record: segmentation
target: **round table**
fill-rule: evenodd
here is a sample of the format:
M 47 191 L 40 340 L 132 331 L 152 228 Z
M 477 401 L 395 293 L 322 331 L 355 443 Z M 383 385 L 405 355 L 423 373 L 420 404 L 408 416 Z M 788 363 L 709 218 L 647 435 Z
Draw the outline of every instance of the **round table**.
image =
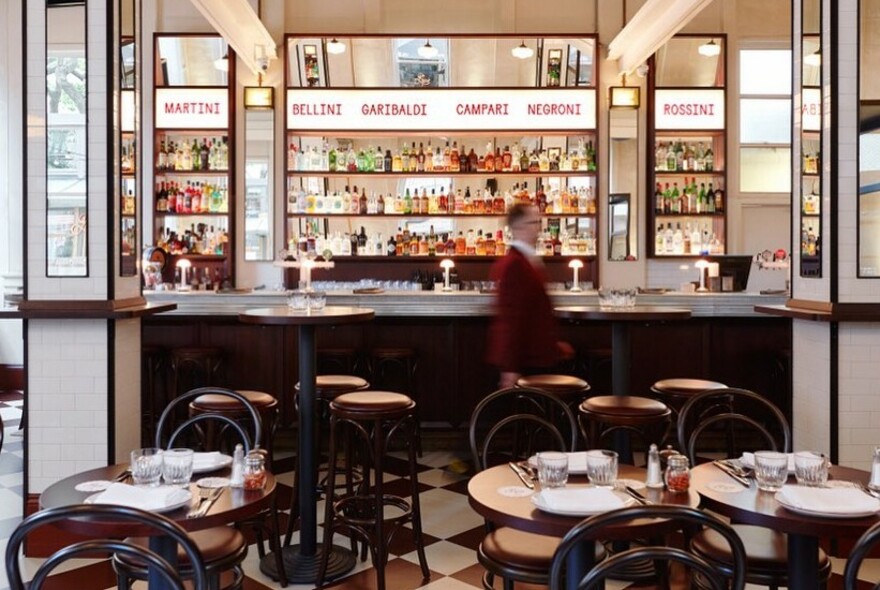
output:
M 508 465 L 498 465 L 478 473 L 471 478 L 468 484 L 469 505 L 479 514 L 494 524 L 534 533 L 557 537 L 562 537 L 585 517 L 550 514 L 537 509 L 530 500 L 531 494 L 512 497 L 499 492 L 501 488 L 523 487 L 519 478 Z M 670 530 L 668 521 L 657 519 L 640 519 L 618 526 L 602 529 L 602 540 L 623 541 L 665 534 Z M 566 565 L 568 587 L 573 589 L 594 564 L 594 543 L 585 543 L 584 547 L 572 552 Z M 684 505 L 694 507 L 699 506 L 699 497 L 692 487 L 688 493 L 670 493 L 662 489 L 645 488 L 639 491 L 650 501 L 660 504 Z M 643 481 L 646 473 L 644 469 L 621 464 L 618 475 L 622 479 L 633 479 Z M 586 475 L 570 475 L 569 484 L 588 484 Z
M 314 434 L 316 364 L 315 327 L 320 326 L 342 325 L 371 321 L 375 315 L 372 309 L 352 307 L 328 306 L 321 310 L 294 310 L 286 307 L 261 308 L 249 310 L 239 315 L 239 320 L 250 325 L 298 326 L 298 373 L 300 385 L 298 420 L 298 459 L 300 531 L 300 543 L 282 548 L 286 580 L 298 584 L 312 583 L 316 581 L 323 549 L 317 542 L 317 477 L 315 461 Z M 355 557 L 348 549 L 333 545 L 328 561 L 326 579 L 331 580 L 344 574 L 354 567 Z M 261 560 L 260 568 L 262 572 L 276 580 L 281 578 L 276 568 L 274 555 L 270 554 Z
M 276 488 L 276 478 L 269 472 L 265 488 L 261 490 L 225 489 L 203 517 L 186 518 L 191 504 L 163 514 L 188 531 L 196 531 L 245 520 L 270 507 L 274 499 Z M 128 470 L 129 464 L 120 464 L 94 469 L 69 476 L 50 485 L 40 496 L 40 507 L 44 509 L 83 503 L 90 496 L 97 492 L 79 492 L 74 487 L 81 482 L 96 480 L 114 480 Z M 131 522 L 94 521 L 83 519 L 73 519 L 59 522 L 54 525 L 71 532 L 91 537 L 122 537 L 155 535 L 157 530 L 147 527 L 143 527 Z M 149 547 L 163 557 L 174 567 L 177 562 L 177 545 L 174 540 L 161 536 L 150 536 Z M 148 583 L 149 589 L 163 589 L 167 587 L 165 579 L 151 572 Z M 189 486 L 195 500 L 199 499 L 199 491 L 194 482 Z M 229 468 L 210 473 L 212 475 L 228 477 Z
M 698 492 L 702 500 L 701 506 L 731 518 L 732 522 L 760 526 L 788 534 L 788 566 L 789 588 L 818 588 L 818 559 L 819 537 L 855 539 L 880 520 L 880 515 L 863 518 L 831 518 L 798 514 L 784 508 L 774 497 L 774 493 L 758 490 L 757 485 L 753 480 L 749 488 L 736 483 L 721 470 L 710 463 L 692 468 L 692 488 Z M 867 484 L 870 474 L 865 471 L 832 465 L 829 476 L 833 480 L 852 481 Z M 722 489 L 712 484 L 720 483 L 736 486 L 730 491 L 717 491 Z

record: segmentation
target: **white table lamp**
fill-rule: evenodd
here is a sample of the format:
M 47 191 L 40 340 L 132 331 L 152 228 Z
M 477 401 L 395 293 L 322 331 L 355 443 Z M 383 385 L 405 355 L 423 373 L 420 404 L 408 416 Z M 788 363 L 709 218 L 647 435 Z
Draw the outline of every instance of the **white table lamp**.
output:
M 452 259 L 446 258 L 441 261 L 440 265 L 444 270 L 444 286 L 442 290 L 445 292 L 449 292 L 453 290 L 450 285 L 450 269 L 454 267 L 454 263 Z
M 701 260 L 696 261 L 695 266 L 699 271 L 699 281 L 700 283 L 697 292 L 705 292 L 709 289 L 706 288 L 706 269 L 709 268 L 710 264 L 707 260 Z
M 191 260 L 183 258 L 184 259 L 180 259 L 176 262 L 176 266 L 180 271 L 180 284 L 178 290 L 182 291 L 189 290 L 191 288 L 187 279 L 188 270 L 192 265 Z
M 570 292 L 580 292 L 583 290 L 579 287 L 578 276 L 579 268 L 583 268 L 584 265 L 582 261 L 578 259 L 574 259 L 570 261 L 568 266 L 573 270 L 573 283 Z

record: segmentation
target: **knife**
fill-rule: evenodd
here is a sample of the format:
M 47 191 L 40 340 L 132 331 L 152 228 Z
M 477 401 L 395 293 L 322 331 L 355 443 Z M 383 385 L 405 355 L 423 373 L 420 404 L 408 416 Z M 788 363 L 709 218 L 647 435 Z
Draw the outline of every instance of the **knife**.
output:
M 624 488 L 628 495 L 629 495 L 642 505 L 650 505 L 654 503 L 649 500 L 642 494 L 630 486 L 626 485 Z
M 525 472 L 520 466 L 513 462 L 509 462 L 510 467 L 518 476 L 524 485 L 528 488 L 534 490 L 535 486 L 534 484 Z
M 715 466 L 737 482 L 746 487 L 751 487 L 751 483 L 749 479 L 740 475 L 736 473 L 727 465 L 717 460 L 712 462 Z
M 218 488 L 214 494 L 213 494 L 207 499 L 199 510 L 197 517 L 204 517 L 212 506 L 222 494 L 225 488 Z

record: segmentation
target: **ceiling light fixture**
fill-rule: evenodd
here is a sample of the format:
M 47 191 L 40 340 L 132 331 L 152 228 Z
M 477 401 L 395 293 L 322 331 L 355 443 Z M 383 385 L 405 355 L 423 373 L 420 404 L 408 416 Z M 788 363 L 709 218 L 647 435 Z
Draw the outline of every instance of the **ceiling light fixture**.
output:
M 326 43 L 326 48 L 328 53 L 336 55 L 344 53 L 346 49 L 346 45 L 335 37 L 330 41 Z
M 229 72 L 229 63 L 228 52 L 221 58 L 219 58 L 214 61 L 214 66 L 217 70 L 225 72 Z
M 804 59 L 804 63 L 807 65 L 816 67 L 821 66 L 821 54 L 819 49 L 816 49 L 814 52 L 808 55 Z
M 431 59 L 437 57 L 438 53 L 439 53 L 438 49 L 431 45 L 429 40 L 426 38 L 426 43 L 418 48 L 417 52 L 419 56 L 425 59 Z
M 699 54 L 705 57 L 712 57 L 720 55 L 721 51 L 720 45 L 716 44 L 712 38 L 708 43 L 703 44 L 699 46 L 698 51 Z
M 523 40 L 520 45 L 512 49 L 511 53 L 515 57 L 519 59 L 528 59 L 534 55 L 534 50 L 531 48 L 525 45 L 524 40 Z
M 224 0 L 220 2 L 213 0 L 189 0 L 214 29 L 223 37 L 236 57 L 236 66 L 242 66 L 250 70 L 255 75 L 264 69 L 256 62 L 254 48 L 258 45 L 265 47 L 265 57 L 270 61 L 278 58 L 275 42 L 251 4 L 258 4 L 247 0 Z

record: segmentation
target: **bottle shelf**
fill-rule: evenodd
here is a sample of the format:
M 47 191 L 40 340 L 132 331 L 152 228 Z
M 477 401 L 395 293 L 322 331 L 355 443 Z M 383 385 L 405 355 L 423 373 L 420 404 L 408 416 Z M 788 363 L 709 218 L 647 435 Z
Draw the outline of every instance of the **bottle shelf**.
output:
M 185 254 L 169 254 L 170 257 L 175 258 L 185 258 L 190 260 L 199 261 L 225 261 L 228 255 L 222 254 L 219 255 L 215 254 L 193 254 L 187 253 Z
M 821 217 L 821 213 L 807 213 L 803 212 L 801 213 L 802 217 L 811 218 L 817 218 Z
M 155 176 L 225 176 L 229 174 L 229 170 L 189 170 L 191 171 L 183 170 L 165 170 L 155 169 Z
M 324 217 L 351 218 L 368 218 L 372 219 L 391 218 L 421 218 L 425 217 L 432 218 L 505 218 L 507 213 L 502 214 L 490 213 L 462 214 L 438 213 L 401 213 L 369 214 L 316 212 L 314 213 L 287 213 L 287 217 L 292 218 Z M 597 213 L 545 213 L 540 216 L 547 218 L 552 217 L 569 217 L 592 218 L 597 217 Z
M 189 213 L 182 213 L 162 211 L 155 211 L 155 215 L 159 216 L 180 217 L 226 217 L 229 215 L 228 212 L 211 212 Z
M 802 171 L 802 176 L 806 178 L 821 178 L 821 174 L 817 173 L 803 173 Z
M 654 174 L 658 177 L 662 176 L 679 177 L 685 176 L 689 177 L 694 176 L 722 176 L 726 173 L 724 170 L 714 169 L 715 170 L 703 171 L 681 171 L 655 170 Z
M 653 253 L 652 256 L 659 259 L 671 259 L 669 260 L 682 259 L 680 260 L 703 258 L 703 257 L 724 255 L 723 253 L 721 254 L 716 253 L 714 254 L 710 253 L 706 254 L 663 254 Z
M 654 216 L 658 218 L 663 217 L 677 218 L 696 217 L 724 217 L 725 213 L 724 211 L 718 211 L 714 212 L 688 213 L 661 213 L 655 212 Z
M 447 258 L 456 261 L 468 262 L 493 261 L 504 257 L 501 255 L 488 256 L 470 255 L 444 255 L 432 255 L 368 256 L 351 256 L 335 255 L 331 257 L 333 262 L 343 261 L 378 262 L 401 261 L 430 261 L 434 260 L 439 261 Z M 556 256 L 541 256 L 541 259 L 547 262 L 567 262 L 573 259 L 591 260 L 596 258 L 597 254 L 564 254 Z
M 389 177 L 402 177 L 406 178 L 419 177 L 542 177 L 546 176 L 565 177 L 593 177 L 597 176 L 597 171 L 561 171 L 491 172 L 487 171 L 465 172 L 440 171 L 424 172 L 395 172 L 331 171 L 288 171 L 288 177 L 372 177 L 378 178 Z

